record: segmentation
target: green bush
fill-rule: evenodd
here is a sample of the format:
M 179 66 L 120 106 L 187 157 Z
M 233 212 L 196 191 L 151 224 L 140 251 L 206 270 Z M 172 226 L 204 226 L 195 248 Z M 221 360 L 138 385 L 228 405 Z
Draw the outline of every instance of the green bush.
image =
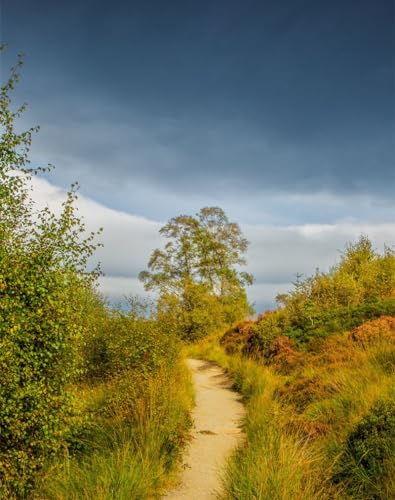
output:
M 274 339 L 282 335 L 284 330 L 289 323 L 286 316 L 282 310 L 278 310 L 276 311 L 267 311 L 251 328 L 251 332 L 243 351 L 246 354 L 262 353 L 266 349 L 267 349 Z
M 378 318 L 381 316 L 390 316 L 395 315 L 395 299 L 391 298 L 378 301 L 365 303 L 347 307 L 343 307 L 324 311 L 308 318 L 303 318 L 296 324 L 292 324 L 287 328 L 284 329 L 284 334 L 302 344 L 318 337 L 325 337 L 332 334 L 350 330 L 358 326 L 367 321 Z
M 86 272 L 86 262 L 94 251 L 93 234 L 84 238 L 84 226 L 75 213 L 75 188 L 68 195 L 61 214 L 57 217 L 47 209 L 38 212 L 30 196 L 32 171 L 27 168 L 29 147 L 34 129 L 18 134 L 14 131 L 14 121 L 25 108 L 13 113 L 10 109 L 10 94 L 18 78 L 19 63 L 12 72 L 9 80 L 0 90 L 0 324 L 0 495 L 4 498 L 23 497 L 28 493 L 46 461 L 61 450 L 65 443 L 72 406 L 66 387 L 78 374 L 79 363 L 77 346 L 84 331 L 81 323 L 82 307 L 75 298 L 78 289 L 90 287 L 96 274 Z
M 347 331 L 360 325 L 364 322 L 383 316 L 395 315 L 395 253 L 387 247 L 381 255 L 373 249 L 372 244 L 366 236 L 361 236 L 356 243 L 347 245 L 339 263 L 327 273 L 317 272 L 314 276 L 301 280 L 299 274 L 294 288 L 291 292 L 277 296 L 278 303 L 282 305 L 278 310 L 266 314 L 257 320 L 245 351 L 246 353 L 264 351 L 275 337 L 282 336 L 290 337 L 300 345 L 305 344 L 318 337 L 325 337 L 332 334 Z
M 85 414 L 90 415 L 89 424 L 74 436 L 74 453 L 67 453 L 49 469 L 46 475 L 39 482 L 31 498 L 50 499 L 115 499 L 120 500 L 158 498 L 158 491 L 162 489 L 168 479 L 168 473 L 174 469 L 187 438 L 190 422 L 189 412 L 192 402 L 192 389 L 188 371 L 184 364 L 178 361 L 171 366 L 165 366 L 152 376 L 129 370 L 106 381 L 95 380 L 91 383 L 75 388 L 83 405 Z
M 378 401 L 364 418 L 357 424 L 346 440 L 344 453 L 339 465 L 339 470 L 335 477 L 336 481 L 342 480 L 346 482 L 350 490 L 363 495 L 363 498 L 385 498 L 388 482 L 395 472 L 395 401 Z
M 185 288 L 181 297 L 171 294 L 162 294 L 159 301 L 157 318 L 160 323 L 168 334 L 174 334 L 181 339 L 188 342 L 193 342 L 224 328 L 225 324 L 223 305 L 215 295 L 209 292 L 206 286 L 202 284 L 189 283 Z
M 267 313 L 262 317 L 250 328 L 250 332 L 242 352 L 247 355 L 254 355 L 265 352 L 273 341 L 280 336 L 285 336 L 295 341 L 298 346 L 302 346 L 314 339 L 327 337 L 332 334 L 350 330 L 370 320 L 385 316 L 395 316 L 395 299 L 389 298 L 379 301 L 327 310 L 305 317 L 301 316 L 298 320 L 290 320 L 286 310 L 281 309 Z
M 83 344 L 83 354 L 86 368 L 85 377 L 89 379 L 102 379 L 117 376 L 130 370 L 145 375 L 153 374 L 165 365 L 172 365 L 178 357 L 179 349 L 179 339 L 174 333 L 165 331 L 160 323 L 151 315 L 147 316 L 139 314 L 132 310 L 128 312 L 109 308 L 103 303 L 93 309 L 97 312 L 96 319 L 92 319 L 92 327 Z

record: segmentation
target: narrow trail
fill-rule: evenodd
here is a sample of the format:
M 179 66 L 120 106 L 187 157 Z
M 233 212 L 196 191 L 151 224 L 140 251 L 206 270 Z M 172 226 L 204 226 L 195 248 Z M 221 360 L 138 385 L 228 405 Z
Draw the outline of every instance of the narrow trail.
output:
M 179 499 L 188 500 L 206 500 L 215 499 L 221 490 L 221 473 L 228 457 L 232 450 L 240 441 L 242 437 L 240 422 L 244 414 L 244 408 L 237 393 L 231 390 L 231 382 L 220 367 L 210 362 L 188 358 L 187 362 L 192 372 L 196 395 L 196 405 L 192 414 L 194 425 L 191 442 L 185 453 L 183 464 L 183 469 L 180 475 L 179 482 L 175 489 L 166 495 L 164 499 L 175 500 Z

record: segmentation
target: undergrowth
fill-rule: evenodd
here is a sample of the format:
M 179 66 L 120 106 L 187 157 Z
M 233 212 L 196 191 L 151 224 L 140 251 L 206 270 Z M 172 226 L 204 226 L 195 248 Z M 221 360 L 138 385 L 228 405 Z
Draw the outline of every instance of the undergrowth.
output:
M 394 441 L 395 349 L 393 338 L 385 334 L 372 337 L 368 334 L 377 330 L 376 324 L 388 325 L 389 320 L 377 320 L 372 326 L 368 323 L 352 335 L 347 333 L 335 335 L 311 346 L 310 350 L 298 353 L 297 362 L 286 367 L 263 359 L 251 359 L 239 353 L 229 354 L 224 351 L 218 336 L 207 339 L 189 349 L 188 355 L 215 361 L 227 370 L 234 380 L 234 388 L 244 394 L 247 412 L 244 424 L 245 442 L 233 453 L 223 474 L 224 499 L 316 499 L 371 498 L 384 499 L 393 498 L 395 493 Z M 365 434 L 372 436 L 363 446 L 361 439 Z M 358 342 L 355 337 L 366 341 Z
M 130 372 L 128 376 L 102 383 L 96 383 L 73 389 L 85 408 L 83 413 L 89 415 L 81 433 L 73 438 L 77 445 L 74 453 L 66 452 L 62 461 L 53 464 L 36 491 L 35 498 L 56 499 L 128 499 L 155 498 L 170 480 L 183 446 L 187 438 L 190 421 L 189 413 L 193 396 L 189 373 L 181 362 L 174 367 L 162 369 L 156 376 L 137 382 L 136 375 Z

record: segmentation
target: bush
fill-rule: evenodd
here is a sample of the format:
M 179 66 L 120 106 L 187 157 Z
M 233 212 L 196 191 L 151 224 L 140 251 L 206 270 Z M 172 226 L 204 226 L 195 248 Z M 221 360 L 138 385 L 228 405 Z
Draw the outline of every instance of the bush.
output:
M 130 370 L 136 373 L 147 376 L 155 373 L 165 365 L 171 366 L 178 357 L 180 342 L 174 332 L 165 331 L 159 321 L 154 318 L 153 312 L 147 313 L 150 305 L 139 299 L 133 299 L 133 305 L 130 311 L 109 308 L 100 297 L 96 296 L 91 302 L 84 318 L 86 324 L 91 326 L 82 346 L 82 354 L 85 365 L 85 379 L 104 379 L 121 375 Z
M 395 402 L 379 400 L 370 411 L 356 426 L 346 440 L 344 453 L 339 466 L 340 470 L 335 476 L 335 480 L 345 480 L 350 490 L 355 491 L 367 498 L 386 498 L 386 488 L 395 471 Z
M 395 299 L 391 298 L 347 307 L 343 307 L 330 310 L 326 310 L 308 318 L 301 320 L 298 325 L 292 325 L 284 330 L 284 335 L 288 336 L 300 344 L 304 344 L 317 337 L 325 337 L 335 333 L 347 331 L 360 325 L 365 322 L 379 317 L 384 315 L 388 316 L 395 315 Z
M 367 344 L 375 340 L 386 339 L 391 339 L 395 342 L 395 317 L 387 316 L 382 316 L 378 319 L 367 322 L 352 330 L 350 334 L 350 338 L 354 341 L 362 345 Z
M 30 195 L 32 171 L 27 168 L 29 147 L 34 129 L 17 134 L 14 129 L 14 121 L 23 111 L 23 107 L 16 112 L 10 110 L 10 94 L 18 78 L 19 63 L 6 84 L 0 89 L 0 228 L 0 395 L 0 495 L 4 498 L 23 497 L 30 491 L 46 460 L 60 451 L 64 445 L 72 409 L 71 399 L 66 388 L 78 373 L 77 346 L 84 330 L 81 324 L 82 307 L 75 298 L 78 290 L 91 287 L 96 274 L 86 272 L 86 263 L 96 247 L 92 244 L 93 234 L 84 237 L 84 225 L 76 214 L 75 203 L 76 195 L 74 187 L 69 193 L 59 217 L 47 210 L 37 211 Z
M 244 353 L 264 353 L 276 337 L 285 336 L 293 339 L 298 346 L 302 346 L 318 338 L 324 338 L 335 333 L 340 333 L 357 327 L 367 321 L 376 319 L 382 316 L 395 316 L 395 253 L 387 247 L 382 255 L 374 251 L 371 243 L 366 236 L 361 236 L 356 243 L 347 245 L 339 263 L 328 273 L 317 272 L 314 276 L 301 280 L 299 275 L 293 291 L 277 296 L 277 302 L 283 306 L 277 310 L 266 313 L 258 319 L 247 342 Z
M 84 405 L 84 413 L 91 416 L 90 425 L 75 438 L 77 453 L 66 453 L 63 460 L 53 465 L 46 476 L 39 482 L 33 498 L 58 499 L 129 499 L 158 498 L 158 492 L 165 484 L 169 473 L 177 462 L 188 435 L 190 420 L 189 413 L 192 400 L 192 389 L 187 368 L 178 362 L 170 366 L 161 368 L 155 375 L 147 376 L 130 370 L 105 382 L 96 381 L 84 388 L 75 387 Z
M 331 310 L 325 310 L 316 314 L 300 320 L 296 323 L 290 320 L 285 309 L 270 311 L 261 316 L 252 327 L 242 352 L 247 355 L 259 355 L 263 356 L 275 339 L 279 337 L 287 337 L 293 340 L 297 346 L 302 347 L 314 340 L 323 339 L 336 333 L 356 329 L 352 335 L 353 340 L 362 339 L 362 335 L 368 335 L 367 330 L 371 329 L 370 336 L 379 328 L 385 329 L 387 337 L 392 335 L 392 321 L 391 316 L 395 316 L 395 299 L 389 298 L 375 302 L 366 303 L 348 307 L 343 307 Z M 375 320 L 382 316 L 387 318 L 377 323 L 372 322 L 370 326 L 357 328 L 368 320 Z
M 188 342 L 192 342 L 214 333 L 224 328 L 225 324 L 224 315 L 224 310 L 219 298 L 209 291 L 206 285 L 191 283 L 186 284 L 181 297 L 174 294 L 162 294 L 159 300 L 157 318 L 163 327 L 168 334 L 174 334 L 181 339 Z
M 268 311 L 258 319 L 256 323 L 252 328 L 251 335 L 249 336 L 247 344 L 243 352 L 246 354 L 254 353 L 253 354 L 263 353 L 275 338 L 282 335 L 288 323 L 286 316 L 282 310 L 278 310 L 274 311 Z
M 255 323 L 252 321 L 246 321 L 237 324 L 233 327 L 226 331 L 222 338 L 221 337 L 220 343 L 228 354 L 232 354 L 243 351 L 245 349 L 252 331 L 253 327 Z
M 301 360 L 302 354 L 298 351 L 295 348 L 294 342 L 287 337 L 281 336 L 275 339 L 269 346 L 265 352 L 265 363 L 268 365 L 272 365 L 275 369 L 281 373 L 288 373 L 296 367 Z

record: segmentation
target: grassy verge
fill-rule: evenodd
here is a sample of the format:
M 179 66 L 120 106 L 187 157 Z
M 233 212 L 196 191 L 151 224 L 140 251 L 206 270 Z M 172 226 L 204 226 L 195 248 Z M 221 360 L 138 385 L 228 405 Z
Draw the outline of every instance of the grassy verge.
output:
M 193 397 L 193 393 L 189 372 L 181 362 L 175 367 L 163 369 L 152 378 L 142 378 L 134 373 L 124 374 L 121 379 L 79 387 L 75 391 L 83 414 L 89 415 L 82 432 L 75 436 L 71 448 L 73 452 L 67 454 L 61 462 L 54 464 L 36 491 L 36 498 L 55 499 L 129 499 L 156 498 L 163 487 L 171 481 L 172 474 L 176 468 L 177 460 L 187 437 L 190 420 L 189 413 Z
M 226 369 L 234 378 L 234 385 L 245 397 L 247 413 L 244 426 L 246 435 L 245 442 L 232 456 L 224 473 L 223 480 L 226 499 L 302 499 L 391 498 L 395 490 L 395 464 L 377 462 L 381 469 L 379 480 L 363 467 L 363 456 L 351 456 L 349 450 L 356 450 L 350 444 L 350 435 L 363 434 L 366 425 L 356 433 L 355 429 L 378 401 L 390 402 L 394 400 L 395 375 L 394 370 L 395 353 L 393 343 L 384 341 L 367 346 L 359 346 L 351 343 L 345 334 L 333 338 L 318 352 L 304 354 L 297 367 L 285 373 L 237 354 L 231 355 L 226 354 L 216 339 L 212 338 L 190 348 L 188 355 L 215 361 Z M 381 452 L 380 446 L 392 446 L 391 436 L 371 442 L 363 454 Z M 366 432 L 374 434 L 381 416 L 374 415 L 369 421 L 375 428 Z M 387 413 L 385 424 L 388 428 L 392 413 L 391 408 Z

